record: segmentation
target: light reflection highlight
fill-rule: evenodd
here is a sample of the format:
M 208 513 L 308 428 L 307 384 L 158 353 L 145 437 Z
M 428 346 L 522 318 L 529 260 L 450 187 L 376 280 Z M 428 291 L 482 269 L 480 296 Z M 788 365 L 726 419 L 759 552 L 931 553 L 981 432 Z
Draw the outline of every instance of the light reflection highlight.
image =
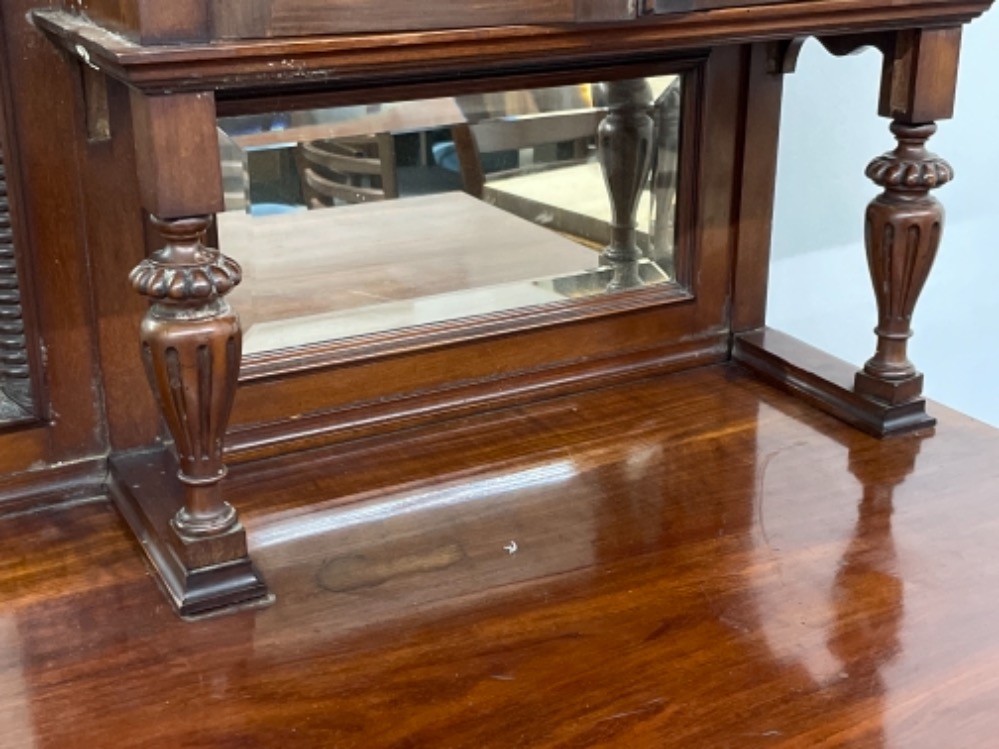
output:
M 530 488 L 538 488 L 562 483 L 576 476 L 577 470 L 573 461 L 566 459 L 540 466 L 470 481 L 463 481 L 458 485 L 424 490 L 390 500 L 367 503 L 346 507 L 341 511 L 305 514 L 271 522 L 254 529 L 253 544 L 256 550 L 372 523 L 380 522 L 411 513 L 429 511 L 492 498 Z

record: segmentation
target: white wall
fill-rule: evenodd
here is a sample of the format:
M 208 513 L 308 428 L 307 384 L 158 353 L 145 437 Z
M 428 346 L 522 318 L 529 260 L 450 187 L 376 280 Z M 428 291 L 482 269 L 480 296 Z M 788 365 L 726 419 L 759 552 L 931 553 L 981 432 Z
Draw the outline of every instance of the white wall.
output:
M 873 353 L 876 312 L 862 241 L 864 210 L 878 189 L 863 176 L 870 159 L 895 147 L 887 122 L 876 115 L 881 55 L 871 50 L 849 58 L 834 58 L 812 40 L 803 51 L 797 72 L 786 80 L 775 217 L 774 248 L 768 316 L 769 324 L 860 366 Z M 996 71 L 999 60 L 999 7 L 965 29 L 955 119 L 941 124 L 929 147 L 954 165 L 956 180 L 935 193 L 949 211 L 939 257 L 916 311 L 909 358 L 925 373 L 928 396 L 999 427 L 999 158 L 999 84 Z

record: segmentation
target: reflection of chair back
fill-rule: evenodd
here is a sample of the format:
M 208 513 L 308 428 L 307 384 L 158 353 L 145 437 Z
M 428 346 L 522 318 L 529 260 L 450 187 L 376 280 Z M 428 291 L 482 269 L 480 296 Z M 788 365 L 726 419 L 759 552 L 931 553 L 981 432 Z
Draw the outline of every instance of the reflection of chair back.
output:
M 574 161 L 585 160 L 590 145 L 595 138 L 598 125 L 606 114 L 602 109 L 587 109 L 546 115 L 539 115 L 509 119 L 490 120 L 470 125 L 463 124 L 452 127 L 452 134 L 459 160 L 465 192 L 481 198 L 486 178 L 482 163 L 483 154 L 534 148 L 542 145 L 569 142 L 574 144 Z M 566 161 L 559 161 L 558 165 L 566 165 Z
M 394 144 L 391 134 L 381 133 L 375 135 L 339 138 L 302 143 L 298 145 L 297 155 L 305 200 L 310 209 L 338 205 L 378 201 L 398 197 Z

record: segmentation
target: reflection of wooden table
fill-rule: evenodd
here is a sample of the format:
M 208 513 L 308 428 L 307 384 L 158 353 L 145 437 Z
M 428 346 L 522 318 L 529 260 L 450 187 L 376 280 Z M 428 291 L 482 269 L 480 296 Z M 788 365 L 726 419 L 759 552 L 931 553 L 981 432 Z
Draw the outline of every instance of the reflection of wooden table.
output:
M 600 164 L 593 162 L 563 167 L 558 167 L 495 180 L 485 183 L 483 190 L 483 199 L 492 205 L 553 230 L 582 238 L 599 245 L 609 244 L 611 214 L 610 203 Z M 641 195 L 638 211 L 640 245 L 647 246 L 651 206 L 650 193 L 646 190 Z
M 372 315 L 385 304 L 575 272 L 596 266 L 597 254 L 569 240 L 459 192 L 267 217 L 252 217 L 242 213 L 225 213 L 218 216 L 220 241 L 225 250 L 241 259 L 245 280 L 229 297 L 244 323 L 246 353 L 355 334 L 363 324 L 341 313 L 370 307 Z M 406 315 L 405 307 L 380 312 Z M 440 307 L 426 314 L 449 314 Z M 505 304 L 501 295 L 494 303 Z

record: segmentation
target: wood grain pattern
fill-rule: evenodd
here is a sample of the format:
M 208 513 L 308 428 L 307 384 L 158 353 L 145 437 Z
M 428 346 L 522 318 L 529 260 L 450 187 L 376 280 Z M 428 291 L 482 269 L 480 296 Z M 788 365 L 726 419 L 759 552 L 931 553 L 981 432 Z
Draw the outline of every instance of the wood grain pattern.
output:
M 998 729 L 999 638 L 993 625 L 999 575 L 994 563 L 999 441 L 994 431 L 944 410 L 939 431 L 881 443 L 729 369 L 715 368 L 507 411 L 311 459 L 234 472 L 252 546 L 279 599 L 270 609 L 186 625 L 172 618 L 108 504 L 96 501 L 0 520 L 0 587 L 5 603 L 0 623 L 0 698 L 6 746 L 20 747 L 424 747 L 881 747 L 895 749 L 985 746 Z
M 926 401 L 921 398 L 912 398 L 895 403 L 877 398 L 872 398 L 857 385 L 860 375 L 854 367 L 777 330 L 764 328 L 736 335 L 732 351 L 733 358 L 769 382 L 800 397 L 815 406 L 874 436 L 883 437 L 933 426 L 936 421 L 926 412 Z
M 296 37 L 325 33 L 347 33 L 398 30 L 496 26 L 511 24 L 543 24 L 629 20 L 635 16 L 634 4 L 626 0 L 552 0 L 542 3 L 531 0 L 496 0 L 470 3 L 465 0 L 448 0 L 418 4 L 403 0 L 383 0 L 373 3 L 363 0 L 214 0 L 210 3 L 216 36 L 223 39 L 237 38 Z
M 219 101 L 236 113 L 283 99 L 349 100 L 393 92 L 424 95 L 485 92 L 502 80 L 530 78 L 537 86 L 556 77 L 704 55 L 704 65 L 689 70 L 698 107 L 684 112 L 685 163 L 677 270 L 681 288 L 513 318 L 491 318 L 421 331 L 413 340 L 382 338 L 261 363 L 240 388 L 229 439 L 257 458 L 340 441 L 340 452 L 291 455 L 247 466 L 227 490 L 256 520 L 259 558 L 307 623 L 287 656 L 288 621 L 262 614 L 216 634 L 211 651 L 267 660 L 262 680 L 196 675 L 156 657 L 157 679 L 121 650 L 99 654 L 140 681 L 126 694 L 98 677 L 87 694 L 112 696 L 114 737 L 142 737 L 171 679 L 184 723 L 155 725 L 169 744 L 287 743 L 280 731 L 298 729 L 304 742 L 351 745 L 526 744 L 561 746 L 699 744 L 790 736 L 799 745 L 886 743 L 894 735 L 877 718 L 898 704 L 893 671 L 912 609 L 900 570 L 891 504 L 934 443 L 922 432 L 879 447 L 787 404 L 731 371 L 702 370 L 671 380 L 539 404 L 542 396 L 726 356 L 734 321 L 750 327 L 765 305 L 765 279 L 749 265 L 765 260 L 766 224 L 746 235 L 742 224 L 769 209 L 769 183 L 760 198 L 742 199 L 755 178 L 770 182 L 779 90 L 764 83 L 763 43 L 824 34 L 871 35 L 890 61 L 891 113 L 904 125 L 949 111 L 961 25 L 989 6 L 988 0 L 833 0 L 739 5 L 601 26 L 549 22 L 557 3 L 530 6 L 536 24 L 435 32 L 447 0 L 390 19 L 415 32 L 355 34 L 372 26 L 305 27 L 331 9 L 359 10 L 354 1 L 277 0 L 225 6 L 246 11 L 239 37 L 285 33 L 288 38 L 140 46 L 75 14 L 42 12 L 32 17 L 68 53 L 62 61 L 77 127 L 86 108 L 68 60 L 88 65 L 128 86 L 141 203 L 168 222 L 213 212 L 222 206 L 214 125 Z M 805 576 L 800 595 L 789 596 L 780 529 L 765 503 L 848 494 L 860 504 L 839 544 L 804 534 L 803 555 L 826 553 L 826 576 Z M 53 676 L 54 712 L 71 718 L 73 734 L 51 735 L 55 746 L 91 733 L 91 744 L 108 744 L 100 705 L 71 700 L 63 673 Z M 614 163 L 642 164 L 645 95 L 621 96 L 605 128 L 635 131 L 610 149 Z M 196 327 L 193 342 L 204 367 L 159 365 L 158 378 L 176 401 L 219 368 L 203 344 L 213 333 Z M 634 166 L 617 182 L 615 256 L 634 255 Z M 148 16 L 158 28 L 203 29 L 204 7 L 187 0 Z M 17 632 L 27 653 L 64 642 L 44 637 L 45 625 L 73 619 L 57 611 Z M 788 694 L 824 695 L 808 706 L 823 713 L 821 725 L 795 722 Z M 444 430 L 444 416 L 511 403 L 520 407 Z M 962 458 L 960 476 L 976 475 L 975 488 L 995 485 L 994 463 Z M 796 632 L 801 598 L 817 590 L 829 593 L 813 607 L 818 623 Z M 181 251 L 169 269 L 203 286 L 209 274 Z M 208 665 L 193 636 L 156 648 Z M 198 485 L 221 474 L 222 424 L 205 463 L 213 477 L 185 474 Z M 469 23 L 484 23 L 489 13 L 528 5 L 513 1 L 467 6 Z M 316 684 L 346 718 L 314 721 Z M 136 493 L 163 476 L 153 468 L 118 479 Z M 91 617 L 129 607 L 131 593 L 115 589 Z M 211 420 L 217 409 L 196 405 L 172 421 Z M 87 217 L 74 208 L 58 225 L 84 231 Z M 724 695 L 724 707 L 705 723 L 700 704 Z M 224 499 L 213 492 L 211 503 L 187 501 L 213 518 Z M 828 504 L 815 501 L 793 519 L 806 524 Z M 938 473 L 929 473 L 920 491 L 936 500 Z M 226 404 L 237 376 L 231 367 L 225 394 L 201 402 Z M 377 436 L 404 426 L 426 427 L 421 434 Z M 612 3 L 586 0 L 587 21 Z M 230 723 L 223 709 L 213 702 L 246 706 Z M 225 309 L 205 309 L 207 316 L 237 324 Z M 232 560 L 210 544 L 207 562 Z M 159 289 L 156 268 L 139 286 Z M 86 595 L 104 592 L 91 573 Z M 167 321 L 180 338 L 184 314 Z M 372 438 L 365 446 L 342 443 L 360 435 Z M 533 582 L 551 584 L 539 602 Z M 332 638 L 336 661 L 322 659 Z M 69 672 L 84 659 L 68 655 Z M 579 691 L 596 674 L 598 687 Z
M 254 93 L 268 80 L 289 88 L 335 88 L 381 79 L 420 81 L 430 68 L 468 76 L 474 71 L 508 72 L 519 65 L 536 64 L 549 68 L 598 59 L 621 61 L 623 50 L 629 55 L 698 50 L 721 43 L 732 44 L 806 36 L 917 27 L 953 26 L 970 21 L 991 6 L 991 0 L 809 0 L 797 3 L 769 4 L 748 9 L 736 7 L 589 29 L 567 24 L 525 25 L 418 33 L 317 35 L 288 40 L 237 40 L 208 44 L 141 47 L 67 13 L 40 11 L 34 17 L 38 26 L 71 51 L 83 48 L 94 65 L 140 89 L 174 92 L 211 89 Z

